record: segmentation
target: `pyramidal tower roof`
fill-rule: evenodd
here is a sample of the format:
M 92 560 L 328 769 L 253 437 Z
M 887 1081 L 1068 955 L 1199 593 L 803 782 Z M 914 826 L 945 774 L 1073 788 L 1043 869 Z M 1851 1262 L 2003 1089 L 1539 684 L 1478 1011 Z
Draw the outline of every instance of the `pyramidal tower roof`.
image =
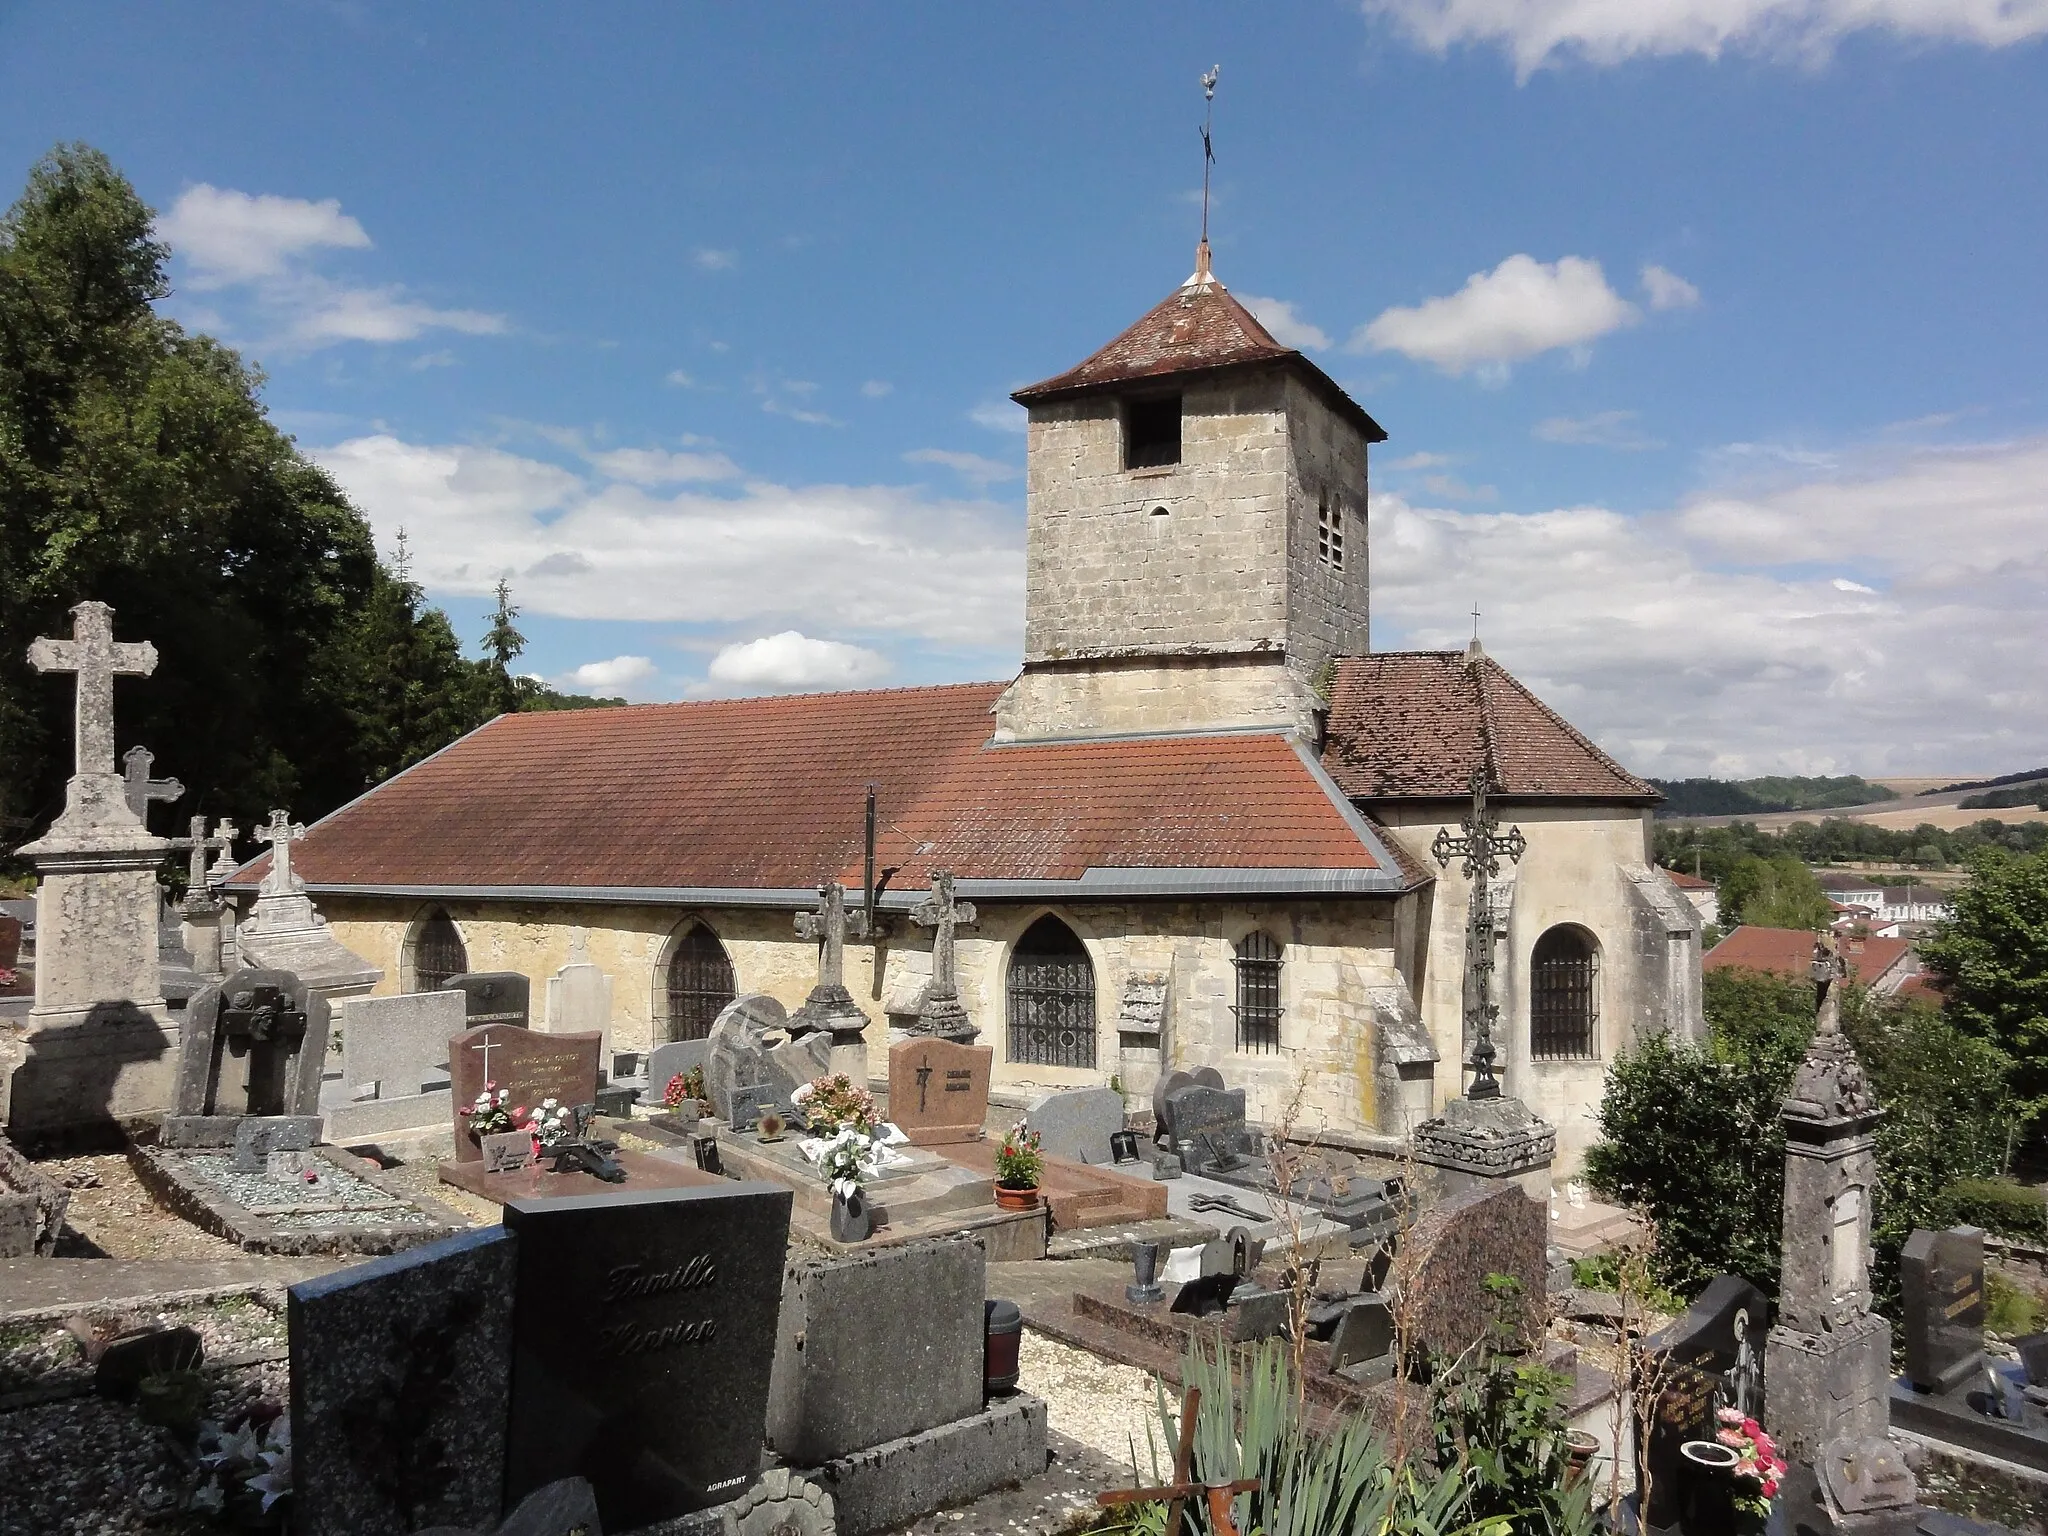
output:
M 1384 441 L 1386 432 L 1332 380 L 1298 350 L 1281 345 L 1212 273 L 1207 241 L 1198 245 L 1196 269 L 1186 282 L 1126 330 L 1081 363 L 1057 375 L 1014 392 L 1012 399 L 1027 406 L 1214 371 L 1275 365 L 1297 372 L 1332 408 L 1358 425 L 1370 442 Z

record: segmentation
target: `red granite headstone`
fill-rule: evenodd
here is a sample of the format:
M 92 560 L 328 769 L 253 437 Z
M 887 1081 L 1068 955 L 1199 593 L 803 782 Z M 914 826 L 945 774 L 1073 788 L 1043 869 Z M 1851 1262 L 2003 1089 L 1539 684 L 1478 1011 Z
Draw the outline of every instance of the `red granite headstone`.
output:
M 10 915 L 0 914 L 0 969 L 13 969 L 18 961 L 22 926 L 20 920 Z
M 943 1145 L 980 1139 L 988 1109 L 993 1047 L 962 1045 L 937 1038 L 903 1040 L 890 1047 L 889 1118 L 914 1145 Z
M 459 1112 L 473 1105 L 487 1080 L 510 1092 L 507 1107 L 533 1111 L 548 1097 L 565 1106 L 595 1103 L 602 1032 L 547 1034 L 504 1023 L 493 1023 L 451 1035 L 448 1050 L 458 1161 L 479 1161 L 482 1155 L 477 1140 L 467 1132 L 467 1118 Z

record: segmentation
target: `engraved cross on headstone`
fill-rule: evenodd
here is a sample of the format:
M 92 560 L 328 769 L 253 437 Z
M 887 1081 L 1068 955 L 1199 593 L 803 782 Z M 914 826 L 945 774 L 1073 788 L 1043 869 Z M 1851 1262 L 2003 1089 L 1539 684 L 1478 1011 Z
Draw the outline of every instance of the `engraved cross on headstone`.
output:
M 147 828 L 148 806 L 153 802 L 174 802 L 184 794 L 184 786 L 176 778 L 158 779 L 150 777 L 155 755 L 147 748 L 138 744 L 123 755 L 124 773 L 124 795 L 129 807 Z
M 1499 1097 L 1502 1091 L 1493 1071 L 1497 1053 L 1492 1037 L 1499 1010 L 1492 997 L 1495 944 L 1490 879 L 1499 873 L 1500 858 L 1516 863 L 1527 849 L 1527 841 L 1517 825 L 1503 835 L 1486 802 L 1490 776 L 1483 765 L 1474 768 L 1470 778 L 1471 808 L 1461 823 L 1464 836 L 1453 836 L 1446 827 L 1439 830 L 1431 849 L 1442 868 L 1458 858 L 1471 883 L 1467 930 L 1466 976 L 1468 992 L 1466 1022 L 1474 1041 L 1472 1060 L 1475 1077 L 1466 1097 L 1476 1099 Z
M 116 676 L 149 676 L 158 662 L 154 646 L 146 642 L 118 643 L 113 639 L 111 606 L 90 600 L 72 607 L 74 630 L 71 639 L 39 638 L 30 643 L 28 659 L 38 672 L 71 672 L 77 674 L 75 708 L 75 771 L 79 774 L 111 774 L 115 772 L 113 683 Z
M 974 927 L 979 916 L 973 904 L 956 900 L 954 893 L 955 876 L 950 870 L 933 870 L 931 893 L 910 913 L 913 923 L 934 929 L 932 976 L 929 997 L 957 997 L 955 938 L 958 927 Z
M 293 841 L 302 840 L 306 834 L 305 825 L 291 823 L 287 811 L 280 809 L 272 809 L 270 823 L 255 830 L 257 841 L 271 843 L 273 851 L 273 866 L 260 887 L 262 894 L 288 894 L 303 889 L 303 881 L 292 872 L 290 846 Z
M 867 915 L 864 909 L 846 910 L 844 887 L 834 880 L 818 887 L 819 902 L 816 911 L 795 914 L 795 929 L 800 938 L 822 942 L 818 984 L 822 987 L 843 987 L 843 951 L 846 937 L 863 938 L 867 935 Z

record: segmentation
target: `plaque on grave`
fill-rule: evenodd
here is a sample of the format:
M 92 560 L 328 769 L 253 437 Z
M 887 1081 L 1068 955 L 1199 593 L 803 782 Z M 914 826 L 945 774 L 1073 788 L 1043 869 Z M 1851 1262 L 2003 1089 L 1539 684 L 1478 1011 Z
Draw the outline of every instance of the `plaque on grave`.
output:
M 1974 1378 L 1983 1362 L 1984 1286 L 1983 1230 L 1966 1227 L 1945 1231 L 1915 1230 L 1901 1250 L 1900 1263 L 1903 1345 L 1906 1378 L 1921 1392 L 1947 1392 Z
M 520 1306 L 515 1319 L 506 1502 L 559 1477 L 584 1476 L 592 1483 L 607 1530 L 630 1530 L 736 1498 L 759 1471 L 792 1195 L 786 1188 L 740 1182 L 711 1188 L 635 1191 L 507 1203 L 503 1222 L 518 1241 L 518 1294 L 540 1301 Z
M 518 1172 L 532 1165 L 536 1160 L 534 1141 L 530 1133 L 523 1131 L 487 1134 L 478 1139 L 484 1172 L 494 1174 Z
M 474 1028 L 491 1023 L 509 1024 L 524 1028 L 530 1025 L 530 979 L 522 973 L 508 972 L 461 973 L 451 977 L 443 984 L 443 988 L 464 994 L 465 1027 Z
M 913 1145 L 929 1146 L 981 1140 L 988 1108 L 993 1056 L 993 1047 L 964 1045 L 936 1037 L 921 1037 L 892 1044 L 889 1053 L 889 1117 Z
M 488 1080 L 510 1094 L 506 1108 L 537 1111 L 544 1100 L 552 1097 L 563 1108 L 595 1102 L 602 1035 L 596 1033 L 557 1035 L 543 1034 L 501 1022 L 462 1031 L 448 1041 L 457 1160 L 477 1161 L 482 1155 L 475 1136 L 468 1132 L 462 1110 L 472 1106 Z
M 1183 1159 L 1190 1173 L 1227 1173 L 1250 1164 L 1256 1149 L 1246 1125 L 1246 1090 L 1224 1089 L 1197 1082 L 1178 1089 L 1169 1098 L 1169 1113 L 1174 1142 L 1183 1152 Z

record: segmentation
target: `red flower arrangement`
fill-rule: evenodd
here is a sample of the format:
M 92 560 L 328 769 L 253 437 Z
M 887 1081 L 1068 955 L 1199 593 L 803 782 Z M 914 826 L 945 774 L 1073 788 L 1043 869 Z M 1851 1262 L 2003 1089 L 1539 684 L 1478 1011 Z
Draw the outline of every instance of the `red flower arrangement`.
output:
M 1720 1426 L 1716 1439 L 1735 1452 L 1738 1459 L 1732 1470 L 1739 1488 L 1735 1501 L 1738 1508 L 1754 1516 L 1767 1517 L 1771 1501 L 1776 1497 L 1789 1465 L 1778 1454 L 1774 1442 L 1755 1419 L 1734 1408 L 1723 1408 L 1716 1414 Z

